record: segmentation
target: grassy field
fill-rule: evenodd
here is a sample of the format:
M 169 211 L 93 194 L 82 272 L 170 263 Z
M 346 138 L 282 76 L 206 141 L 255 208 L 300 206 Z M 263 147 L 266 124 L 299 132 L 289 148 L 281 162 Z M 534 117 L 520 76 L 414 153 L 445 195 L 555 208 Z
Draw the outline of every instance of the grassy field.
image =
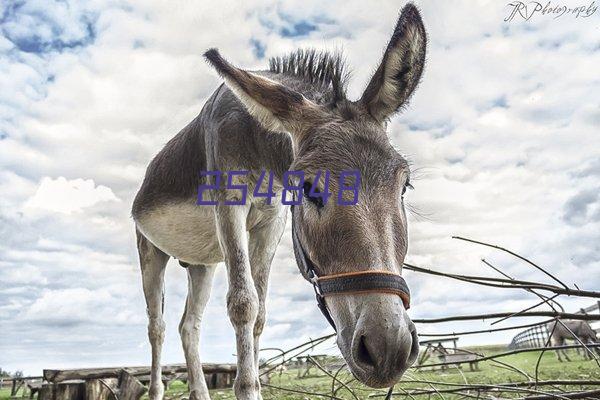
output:
M 447 370 L 421 371 L 410 370 L 405 375 L 402 382 L 396 385 L 395 392 L 400 393 L 404 390 L 419 388 L 429 388 L 426 384 L 418 381 L 426 381 L 450 383 L 475 383 L 496 384 L 526 380 L 522 374 L 507 369 L 498 364 L 487 362 L 479 363 L 479 371 L 470 371 L 466 365 L 460 370 L 453 368 Z M 577 379 L 600 380 L 600 367 L 593 361 L 585 361 L 582 356 L 577 355 L 573 350 L 569 354 L 573 361 L 560 363 L 553 352 L 546 352 L 542 357 L 539 372 L 539 380 L 562 380 Z M 298 380 L 296 370 L 289 370 L 280 375 L 275 373 L 271 377 L 270 384 L 292 390 L 320 393 L 330 395 L 332 379 L 314 368 L 312 376 Z M 540 352 L 515 354 L 497 360 L 511 365 L 530 375 L 535 376 L 535 367 Z M 284 391 L 272 388 L 264 387 L 262 392 L 264 400 L 299 400 L 317 398 L 317 396 Z M 348 384 L 360 399 L 366 398 L 371 395 L 382 394 L 386 392 L 369 389 L 354 381 Z M 178 382 L 174 382 L 169 389 L 166 398 L 170 400 L 180 399 L 186 396 L 186 386 Z M 492 346 L 469 349 L 482 354 L 489 355 L 506 351 L 504 347 Z M 231 390 L 215 390 L 210 393 L 213 400 L 235 399 Z M 355 399 L 346 389 L 341 389 L 336 393 L 336 397 L 347 399 Z M 344 383 L 353 380 L 349 373 L 338 375 Z M 459 398 L 450 394 L 443 394 L 445 400 Z M 427 399 L 427 395 L 419 398 Z M 435 385 L 438 389 L 443 386 Z M 394 397 L 408 397 L 399 395 Z
M 526 378 L 520 373 L 506 369 L 500 365 L 489 362 L 479 363 L 479 371 L 470 371 L 467 365 L 460 370 L 453 368 L 447 370 L 423 371 L 410 370 L 405 375 L 402 382 L 396 385 L 395 392 L 400 393 L 404 390 L 420 388 L 429 388 L 427 384 L 419 381 L 425 381 L 461 384 L 465 382 L 475 383 L 495 384 L 522 381 Z M 540 380 L 560 380 L 577 379 L 600 380 L 600 369 L 594 361 L 586 361 L 573 351 L 568 352 L 573 361 L 560 363 L 553 352 L 546 352 L 542 358 L 539 371 Z M 271 385 L 284 387 L 285 389 L 319 393 L 328 395 L 332 393 L 331 385 L 332 379 L 314 367 L 309 377 L 298 379 L 296 370 L 288 370 L 280 375 L 276 373 L 272 374 L 270 381 Z M 522 353 L 501 358 L 497 360 L 511 365 L 530 375 L 535 375 L 535 366 L 540 353 Z M 300 400 L 318 398 L 318 396 L 290 392 L 268 387 L 263 387 L 263 400 Z M 349 373 L 340 373 L 339 378 L 344 382 L 352 381 L 348 384 L 360 399 L 386 392 L 369 389 L 353 381 Z M 187 397 L 187 386 L 180 382 L 173 382 L 164 397 L 168 400 L 179 400 Z M 235 399 L 231 389 L 211 390 L 212 400 L 222 400 Z M 490 355 L 505 351 L 505 347 L 493 346 L 469 349 L 481 354 Z M 346 399 L 355 399 L 347 390 L 342 388 L 336 392 L 336 397 Z M 6 400 L 10 398 L 8 389 L 1 389 L 0 394 L 0 400 Z M 445 400 L 459 398 L 450 394 L 443 394 Z M 434 385 L 439 389 L 443 385 Z M 407 397 L 399 395 L 395 398 Z

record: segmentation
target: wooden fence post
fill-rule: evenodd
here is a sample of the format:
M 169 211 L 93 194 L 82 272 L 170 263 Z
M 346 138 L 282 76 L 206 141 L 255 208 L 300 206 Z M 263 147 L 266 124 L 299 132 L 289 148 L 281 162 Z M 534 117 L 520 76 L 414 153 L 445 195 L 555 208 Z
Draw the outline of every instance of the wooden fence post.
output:
M 140 381 L 124 369 L 121 373 L 119 381 L 119 400 L 138 400 L 146 393 L 147 389 Z
M 44 383 L 40 389 L 39 392 L 38 396 L 38 400 L 54 400 L 54 384 L 50 383 Z

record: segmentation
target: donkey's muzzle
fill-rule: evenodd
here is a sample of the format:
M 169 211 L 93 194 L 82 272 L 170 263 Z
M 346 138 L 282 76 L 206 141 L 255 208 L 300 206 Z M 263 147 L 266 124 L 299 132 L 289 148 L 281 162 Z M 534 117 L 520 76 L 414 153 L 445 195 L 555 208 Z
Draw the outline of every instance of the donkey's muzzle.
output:
M 365 384 L 372 387 L 388 387 L 394 385 L 417 358 L 419 347 L 416 328 L 399 303 L 397 308 L 385 303 L 396 303 L 399 297 L 393 296 L 378 295 L 373 297 L 374 301 L 365 302 L 353 333 L 344 330 L 337 339 L 346 343 L 342 346 L 349 350 L 345 356 L 351 370 L 358 379 Z

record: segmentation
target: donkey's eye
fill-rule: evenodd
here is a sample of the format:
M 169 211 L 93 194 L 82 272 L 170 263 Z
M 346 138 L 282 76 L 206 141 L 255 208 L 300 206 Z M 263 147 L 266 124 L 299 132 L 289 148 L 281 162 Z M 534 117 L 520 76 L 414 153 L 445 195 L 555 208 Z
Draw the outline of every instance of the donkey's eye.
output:
M 402 193 L 403 196 L 405 194 L 407 189 L 409 189 L 413 190 L 414 188 L 410 182 L 411 181 L 407 181 L 403 188 Z
M 322 197 L 317 197 L 311 196 L 311 191 L 313 184 L 312 182 L 306 181 L 305 180 L 303 187 L 303 194 L 306 199 L 315 205 L 320 209 L 324 206 Z M 313 194 L 318 193 L 320 193 L 318 189 L 316 187 L 313 191 Z

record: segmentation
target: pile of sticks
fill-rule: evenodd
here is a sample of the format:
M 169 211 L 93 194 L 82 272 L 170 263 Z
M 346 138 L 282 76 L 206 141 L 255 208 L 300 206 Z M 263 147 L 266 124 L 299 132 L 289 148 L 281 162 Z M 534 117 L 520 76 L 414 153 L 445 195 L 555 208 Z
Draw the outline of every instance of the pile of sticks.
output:
M 588 353 L 599 369 L 596 377 L 600 377 L 600 344 L 585 344 L 575 337 L 575 344 L 551 347 L 549 337 L 543 347 L 521 348 L 491 355 L 478 354 L 477 362 L 487 362 L 497 367 L 510 370 L 522 377 L 519 381 L 493 383 L 486 384 L 469 382 L 465 374 L 459 369 L 459 365 L 470 361 L 440 362 L 426 365 L 427 368 L 444 367 L 453 367 L 462 375 L 463 383 L 455 383 L 418 379 L 418 367 L 414 365 L 397 386 L 384 391 L 376 391 L 360 385 L 347 372 L 343 365 L 336 370 L 324 366 L 309 356 L 320 344 L 334 348 L 332 341 L 335 335 L 331 334 L 314 339 L 287 350 L 276 349 L 279 353 L 265 361 L 262 367 L 262 375 L 271 374 L 299 356 L 303 356 L 331 381 L 330 391 L 312 392 L 301 386 L 278 386 L 273 383 L 262 385 L 277 393 L 294 393 L 312 398 L 345 399 L 359 399 L 374 397 L 411 399 L 436 397 L 443 400 L 450 398 L 554 400 L 559 399 L 600 399 L 600 379 L 564 379 L 540 380 L 544 352 L 578 348 Z M 425 319 L 412 319 L 418 325 L 445 323 L 447 322 L 496 319 L 489 328 L 456 332 L 434 333 L 419 333 L 420 337 L 439 337 L 473 335 L 543 326 L 555 321 L 554 327 L 561 325 L 569 330 L 561 319 L 600 321 L 600 315 L 566 312 L 559 302 L 559 296 L 567 296 L 600 299 L 600 292 L 569 287 L 546 269 L 519 254 L 502 247 L 462 237 L 453 238 L 482 246 L 490 247 L 510 255 L 545 274 L 553 283 L 547 283 L 517 280 L 483 258 L 482 263 L 498 273 L 503 277 L 491 277 L 454 274 L 407 264 L 403 267 L 410 271 L 501 289 L 517 289 L 527 291 L 541 300 L 531 307 L 513 312 L 506 312 L 470 315 L 462 315 Z M 539 352 L 534 373 L 529 373 L 502 359 L 508 356 L 527 352 Z M 500 322 L 517 317 L 549 317 L 539 322 L 501 327 L 493 327 Z M 537 308 L 545 305 L 550 309 L 542 311 Z

